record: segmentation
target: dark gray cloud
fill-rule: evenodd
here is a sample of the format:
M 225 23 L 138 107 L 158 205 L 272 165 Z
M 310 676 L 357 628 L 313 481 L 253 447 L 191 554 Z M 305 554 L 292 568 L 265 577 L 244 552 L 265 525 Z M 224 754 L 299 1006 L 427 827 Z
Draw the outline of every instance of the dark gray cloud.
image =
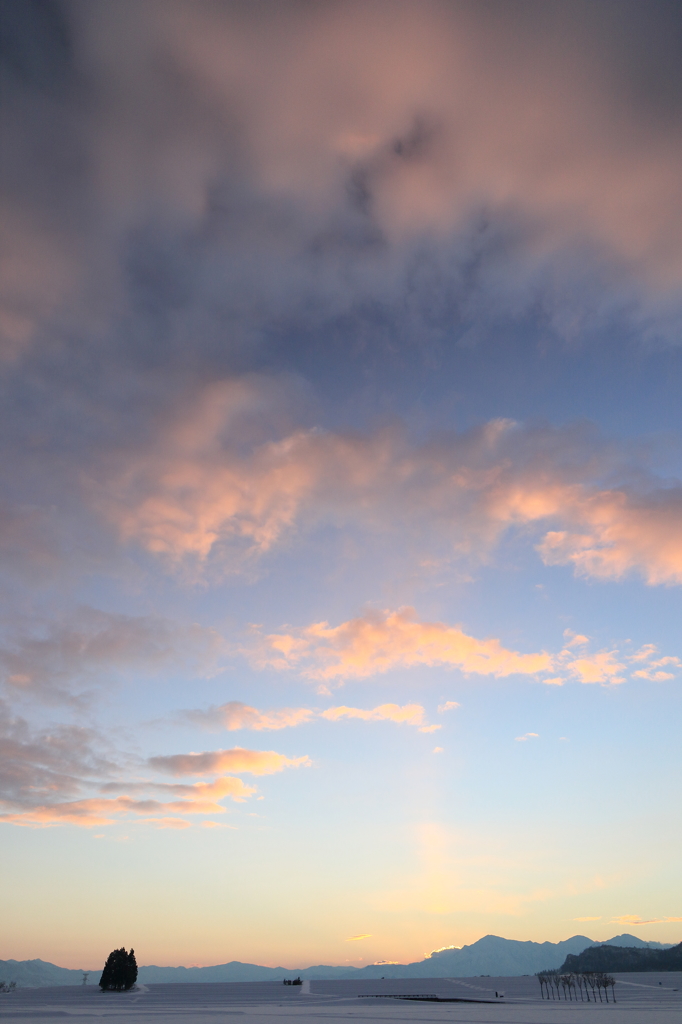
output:
M 4 701 L 0 701 L 0 801 L 7 807 L 38 804 L 47 799 L 52 801 L 73 798 L 90 786 L 100 783 L 115 772 L 116 767 L 109 757 L 109 746 L 100 734 L 95 730 L 81 726 L 60 724 L 46 730 L 33 730 L 23 718 L 11 714 L 9 707 Z
M 0 673 L 5 692 L 15 698 L 52 703 L 66 703 L 76 707 L 86 707 L 96 689 L 129 673 L 156 674 L 165 667 L 189 666 L 196 671 L 207 670 L 219 653 L 221 640 L 213 631 L 199 626 L 181 625 L 156 617 L 138 617 L 103 612 L 92 608 L 82 608 L 55 621 L 33 621 L 29 630 L 17 626 L 8 631 L 0 650 Z
M 681 158 L 669 136 L 677 71 L 669 56 L 679 17 L 667 3 L 637 4 L 420 4 L 417 31 L 413 5 L 384 3 L 293 5 L 227 3 L 34 3 L 6 5 L 3 186 L 11 260 L 5 265 L 3 331 L 7 359 L 19 360 L 30 382 L 21 399 L 45 416 L 45 381 L 60 391 L 60 429 L 78 433 L 63 405 L 87 418 L 91 442 L 104 442 L 122 408 L 131 431 L 144 425 L 139 394 L 143 393 L 148 415 L 198 378 L 259 367 L 281 335 L 356 336 L 380 346 L 476 331 L 479 340 L 504 321 L 542 321 L 558 338 L 598 332 L 610 323 L 674 341 L 678 312 L 675 242 L 669 232 Z M 657 181 L 639 148 L 645 139 L 662 171 Z M 651 86 L 645 110 L 630 102 L 638 84 Z M 667 119 L 665 132 L 650 112 L 657 96 Z M 462 44 L 476 56 L 476 68 L 461 60 Z M 621 192 L 630 198 L 619 209 L 614 197 Z M 651 273 L 665 286 L 650 290 Z

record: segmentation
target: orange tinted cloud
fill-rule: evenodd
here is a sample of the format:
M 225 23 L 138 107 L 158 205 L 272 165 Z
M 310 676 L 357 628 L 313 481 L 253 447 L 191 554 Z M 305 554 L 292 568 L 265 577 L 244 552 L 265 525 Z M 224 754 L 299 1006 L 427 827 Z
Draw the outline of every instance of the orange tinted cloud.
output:
M 642 925 L 668 923 L 675 923 L 682 922 L 682 917 L 666 917 L 647 919 L 643 919 L 638 915 L 623 915 L 613 918 L 613 921 L 621 925 Z
M 631 672 L 634 677 L 656 682 L 664 682 L 675 678 L 675 672 L 670 670 L 682 669 L 682 660 L 676 656 L 656 657 L 658 651 L 655 645 L 649 644 L 644 646 L 627 659 L 632 663 L 643 666 Z
M 641 490 L 600 487 L 599 476 L 615 458 L 599 454 L 600 442 L 577 432 L 521 428 L 508 421 L 493 421 L 479 430 L 415 447 L 396 429 L 358 437 L 304 429 L 245 450 L 227 445 L 225 436 L 239 437 L 249 410 L 256 416 L 271 385 L 254 380 L 220 382 L 207 388 L 194 405 L 181 412 L 146 449 L 127 455 L 121 471 L 91 487 L 93 500 L 126 540 L 133 540 L 174 564 L 205 563 L 210 557 L 235 570 L 279 543 L 295 529 L 309 529 L 325 521 L 353 522 L 379 533 L 395 530 L 416 538 L 423 553 L 485 561 L 506 531 L 532 526 L 544 563 L 571 565 L 577 574 L 615 580 L 636 571 L 651 585 L 682 583 L 682 489 L 677 486 Z M 300 648 L 301 638 L 283 634 L 276 641 L 286 661 Z
M 555 667 L 565 674 L 552 678 L 543 678 L 543 684 L 560 685 L 570 679 L 587 684 L 598 684 L 604 686 L 623 684 L 627 676 L 658 682 L 663 682 L 674 678 L 677 670 L 682 669 L 682 660 L 674 656 L 656 657 L 658 653 L 656 646 L 648 643 L 633 654 L 627 654 L 616 649 L 590 652 L 588 648 L 589 641 L 587 637 L 573 634 L 570 630 L 563 633 L 568 645 L 555 657 Z M 580 656 L 576 657 L 576 647 L 580 648 Z
M 557 517 L 574 524 L 578 529 L 548 531 L 538 548 L 545 564 L 572 564 L 578 574 L 606 579 L 619 579 L 634 570 L 639 570 L 649 584 L 678 584 L 682 582 L 682 493 L 680 489 L 657 492 L 642 496 L 633 496 L 624 491 L 606 491 L 591 493 L 586 489 L 571 488 L 565 495 L 565 503 L 561 514 L 556 510 Z
M 310 766 L 311 762 L 307 756 L 291 758 L 273 751 L 257 751 L 237 747 L 227 750 L 223 750 L 153 757 L 148 762 L 153 769 L 177 776 L 188 775 L 205 775 L 225 771 L 260 775 L 276 773 L 288 767 Z
M 618 651 L 603 651 L 596 654 L 569 661 L 566 666 L 567 670 L 582 683 L 618 684 L 624 682 L 626 677 L 622 674 L 627 667 L 617 660 Z
M 682 659 L 675 656 L 657 657 L 656 646 L 646 645 L 632 656 L 614 649 L 590 652 L 588 637 L 568 631 L 563 635 L 569 644 L 556 654 L 545 652 L 526 654 L 504 648 L 498 639 L 478 639 L 444 623 L 419 621 L 413 608 L 403 608 L 396 611 L 369 611 L 336 627 L 325 622 L 312 624 L 289 634 L 269 634 L 250 656 L 257 666 L 282 670 L 295 669 L 304 676 L 327 683 L 381 674 L 390 670 L 420 665 L 457 667 L 464 673 L 504 677 L 516 674 L 535 676 L 548 685 L 560 686 L 569 681 L 608 686 L 623 683 L 627 676 L 661 682 L 672 679 L 682 667 Z M 352 717 L 367 720 L 384 718 L 396 721 L 413 719 L 423 732 L 433 731 L 439 726 L 421 724 L 423 711 L 420 705 L 384 705 L 373 710 L 339 707 L 322 712 L 322 717 L 333 719 Z M 457 702 L 447 702 L 437 708 L 440 713 L 458 707 Z
M 240 779 L 229 776 L 222 776 L 210 783 L 178 784 L 155 786 L 153 788 L 190 798 L 185 801 L 167 805 L 179 810 L 190 805 L 197 807 L 209 807 L 222 812 L 222 808 L 215 802 L 225 797 L 229 797 L 236 802 L 242 802 L 257 792 L 256 787 L 247 785 Z M 206 813 L 198 810 L 193 813 Z
M 534 674 L 551 670 L 552 659 L 547 653 L 523 654 L 505 649 L 497 639 L 478 640 L 459 629 L 439 622 L 419 622 L 413 609 L 404 608 L 397 611 L 370 611 L 337 627 L 331 627 L 325 622 L 314 624 L 299 631 L 297 637 L 304 645 L 289 659 L 273 658 L 275 666 L 300 664 L 303 673 L 311 678 L 328 681 L 349 678 L 364 678 L 398 668 L 420 665 L 448 665 L 459 668 L 464 672 L 502 677 L 514 674 Z M 276 650 L 280 635 L 266 637 L 267 642 Z
M 232 731 L 240 729 L 263 730 L 278 730 L 311 722 L 320 717 L 330 721 L 351 718 L 367 721 L 391 721 L 398 724 L 405 723 L 419 727 L 421 731 L 433 731 L 441 727 L 425 724 L 425 709 L 419 704 L 398 705 L 389 703 L 370 709 L 365 709 L 343 706 L 329 708 L 323 711 L 309 708 L 285 708 L 262 712 L 241 702 L 235 701 L 203 710 L 182 711 L 182 717 L 209 729 L 224 729 Z M 305 650 L 306 644 L 303 640 L 298 644 L 272 644 L 274 650 L 281 652 L 283 646 L 288 652 Z
M 222 777 L 209 784 L 199 783 L 189 786 L 174 786 L 170 788 L 185 799 L 164 802 L 153 799 L 134 799 L 125 795 L 114 798 L 92 798 L 75 801 L 47 804 L 24 808 L 18 811 L 0 814 L 0 823 L 41 827 L 70 824 L 86 827 L 112 824 L 123 816 L 132 814 L 144 816 L 147 821 L 168 821 L 169 816 L 181 814 L 195 815 L 225 813 L 225 808 L 216 801 L 228 797 L 237 802 L 242 802 L 256 792 L 255 788 L 247 785 L 239 778 Z
M 421 705 L 413 704 L 401 706 L 394 704 L 384 704 L 370 710 L 341 706 L 328 709 L 321 713 L 323 718 L 334 721 L 344 718 L 355 718 L 367 721 L 376 721 L 383 720 L 419 726 L 424 726 L 424 709 Z

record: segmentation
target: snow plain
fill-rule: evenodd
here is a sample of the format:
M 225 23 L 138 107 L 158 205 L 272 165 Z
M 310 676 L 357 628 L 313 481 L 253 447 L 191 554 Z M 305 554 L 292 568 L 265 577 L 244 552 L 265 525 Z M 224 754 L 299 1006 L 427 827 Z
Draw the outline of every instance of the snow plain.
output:
M 0 1021 L 33 1023 L 73 1020 L 74 1024 L 101 1024 L 102 1020 L 125 1024 L 211 1024 L 239 1017 L 247 1024 L 334 1024 L 341 1019 L 380 1024 L 407 1022 L 452 1022 L 456 1024 L 599 1024 L 679 1024 L 682 1019 L 682 973 L 616 974 L 616 1004 L 542 1001 L 535 977 L 361 981 L 306 981 L 300 988 L 273 983 L 230 983 L 164 984 L 143 986 L 128 993 L 101 993 L 96 986 L 25 989 L 0 996 Z M 463 1002 L 418 1002 L 391 996 L 431 995 Z

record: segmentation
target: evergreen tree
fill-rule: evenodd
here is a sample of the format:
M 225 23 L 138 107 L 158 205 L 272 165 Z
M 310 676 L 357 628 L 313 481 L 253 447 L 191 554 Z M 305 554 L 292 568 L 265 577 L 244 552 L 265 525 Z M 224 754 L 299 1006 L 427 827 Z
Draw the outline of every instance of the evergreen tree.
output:
M 138 972 L 134 951 L 126 952 L 125 946 L 110 953 L 104 966 L 99 985 L 103 991 L 127 991 L 135 984 Z
M 138 971 L 134 950 L 132 946 L 127 957 L 126 971 L 125 978 L 126 982 L 124 987 L 127 990 L 133 987 L 137 981 Z

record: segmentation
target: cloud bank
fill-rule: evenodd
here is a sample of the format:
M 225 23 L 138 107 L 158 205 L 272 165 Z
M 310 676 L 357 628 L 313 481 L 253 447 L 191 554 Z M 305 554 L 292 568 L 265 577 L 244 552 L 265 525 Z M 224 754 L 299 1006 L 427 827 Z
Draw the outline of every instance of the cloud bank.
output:
M 682 488 L 677 480 L 659 480 L 646 465 L 646 456 L 609 444 L 584 425 L 558 429 L 543 425 L 523 427 L 509 421 L 494 421 L 474 430 L 415 446 L 397 427 L 366 435 L 339 434 L 303 429 L 244 451 L 225 439 L 239 434 L 245 410 L 257 408 L 262 398 L 258 381 L 216 383 L 207 389 L 196 406 L 165 427 L 154 444 L 126 457 L 124 468 L 90 487 L 93 503 L 126 541 L 133 541 L 174 565 L 186 560 L 201 564 L 210 558 L 234 568 L 320 524 L 355 525 L 374 533 L 403 533 L 440 554 L 447 546 L 451 558 L 485 560 L 508 531 L 534 531 L 543 563 L 571 565 L 576 574 L 598 579 L 620 579 L 635 571 L 651 585 L 682 582 Z
M 3 349 L 7 361 L 48 344 L 49 335 L 94 335 L 99 343 L 135 324 L 126 352 L 160 353 L 164 333 L 171 358 L 180 360 L 187 338 L 201 334 L 205 358 L 212 360 L 227 321 L 232 352 L 252 348 L 270 323 L 301 322 L 312 328 L 349 316 L 368 329 L 379 319 L 431 332 L 496 317 L 519 318 L 540 307 L 554 334 L 571 337 L 583 326 L 624 317 L 652 336 L 674 339 L 671 321 L 679 310 L 682 252 L 677 225 L 682 162 L 674 72 L 656 110 L 622 51 L 624 38 L 637 57 L 629 63 L 656 71 L 660 83 L 670 17 L 659 3 L 655 20 L 616 3 L 587 4 L 498 6 L 425 0 L 418 7 L 402 0 L 249 5 L 201 0 L 97 5 L 57 1 L 21 6 L 6 19 L 7 135 L 5 245 L 1 274 Z M 40 160 L 30 160 L 41 128 Z
M 395 670 L 413 668 L 420 665 L 456 668 L 464 674 L 502 678 L 515 675 L 532 677 L 550 685 L 562 685 L 568 681 L 607 686 L 622 684 L 628 674 L 634 679 L 664 682 L 674 678 L 682 663 L 676 656 L 658 657 L 657 648 L 649 643 L 632 655 L 618 649 L 590 651 L 588 637 L 567 632 L 568 644 L 555 654 L 546 652 L 524 653 L 505 648 L 497 638 L 479 639 L 445 623 L 420 621 L 414 609 L 407 607 L 393 611 L 369 609 L 362 615 L 334 627 L 325 622 L 312 624 L 288 633 L 274 633 L 263 637 L 259 645 L 247 653 L 259 668 L 269 667 L 281 671 L 292 670 L 309 679 L 327 683 L 369 678 Z M 354 717 L 369 719 L 381 717 L 408 720 L 424 712 L 420 705 L 385 705 L 372 711 L 349 708 L 334 708 L 322 713 L 325 718 Z M 460 706 L 457 702 L 447 702 L 437 708 L 440 714 Z M 435 727 L 429 725 L 421 731 L 432 731 Z

